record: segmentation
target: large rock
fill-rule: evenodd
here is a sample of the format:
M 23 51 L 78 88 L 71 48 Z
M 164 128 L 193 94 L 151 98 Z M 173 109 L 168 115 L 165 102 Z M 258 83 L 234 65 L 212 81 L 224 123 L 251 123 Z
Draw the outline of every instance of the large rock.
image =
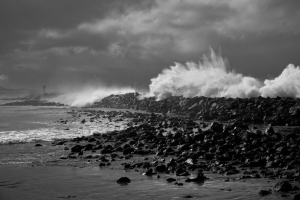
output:
M 293 199 L 294 200 L 300 200 L 300 194 L 296 194 Z
M 259 196 L 264 196 L 268 195 L 272 193 L 270 190 L 260 190 L 259 192 Z
M 131 180 L 127 177 L 122 177 L 118 179 L 117 182 L 117 183 L 122 184 L 127 184 L 131 182 Z
M 73 153 L 77 152 L 81 152 L 84 147 L 85 146 L 78 145 L 76 145 L 71 148 L 71 152 L 75 152 Z
M 160 173 L 165 172 L 166 172 L 167 169 L 165 165 L 161 164 L 163 165 L 159 165 L 155 167 L 155 171 L 158 172 L 162 172 Z
M 186 182 L 203 182 L 207 179 L 208 179 L 202 172 L 198 172 L 197 176 L 192 175 L 192 176 L 187 179 Z
M 277 192 L 287 192 L 291 190 L 292 189 L 292 185 L 287 181 L 280 181 L 274 186 L 273 190 Z

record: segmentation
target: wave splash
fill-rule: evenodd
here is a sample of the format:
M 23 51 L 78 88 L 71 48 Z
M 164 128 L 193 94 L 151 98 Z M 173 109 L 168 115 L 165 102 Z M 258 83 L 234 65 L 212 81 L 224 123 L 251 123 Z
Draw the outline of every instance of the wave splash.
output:
M 265 79 L 267 80 L 264 81 L 264 85 L 261 89 L 260 87 L 260 92 L 261 96 L 266 97 L 278 97 L 276 96 L 283 97 L 295 97 L 299 98 L 300 96 L 300 68 L 299 66 L 295 67 L 293 64 L 289 64 L 283 71 L 280 75 L 272 80 Z
M 149 87 L 150 90 L 148 96 L 156 96 L 158 101 L 173 96 L 177 96 L 192 97 L 196 96 L 219 97 L 245 98 L 262 96 L 265 97 L 300 97 L 300 69 L 292 64 L 289 64 L 278 77 L 272 80 L 266 80 L 263 82 L 253 77 L 247 76 L 228 70 L 227 60 L 218 55 L 212 50 L 209 56 L 204 56 L 203 61 L 198 63 L 192 62 L 188 62 L 184 65 L 176 62 L 175 65 L 163 70 L 156 78 L 152 78 Z
M 135 90 L 129 87 L 94 87 L 90 86 L 92 87 L 87 87 L 79 90 L 67 92 L 56 97 L 52 99 L 49 100 L 62 103 L 72 106 L 86 106 L 102 99 L 112 94 L 123 94 L 128 93 L 135 92 Z

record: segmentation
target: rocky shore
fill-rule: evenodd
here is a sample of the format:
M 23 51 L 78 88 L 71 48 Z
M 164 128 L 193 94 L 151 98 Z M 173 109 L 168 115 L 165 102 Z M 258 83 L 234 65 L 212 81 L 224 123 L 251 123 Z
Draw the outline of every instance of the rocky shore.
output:
M 51 102 L 44 100 L 29 99 L 27 100 L 11 102 L 3 104 L 0 105 L 1 106 L 67 106 L 67 105 L 57 102 Z
M 83 161 L 96 164 L 101 168 L 109 168 L 113 166 L 128 171 L 132 171 L 145 176 L 160 178 L 165 178 L 165 182 L 173 185 L 182 186 L 191 182 L 202 183 L 208 180 L 207 174 L 217 174 L 224 177 L 223 182 L 242 182 L 246 180 L 256 180 L 263 179 L 276 180 L 277 184 L 270 184 L 269 190 L 257 190 L 257 196 L 276 195 L 286 196 L 299 200 L 300 162 L 300 138 L 297 130 L 283 133 L 269 126 L 265 129 L 258 128 L 252 125 L 246 124 L 244 120 L 236 120 L 231 123 L 209 122 L 203 122 L 186 117 L 168 117 L 162 114 L 113 111 L 108 112 L 91 110 L 85 110 L 85 119 L 80 122 L 83 123 L 105 116 L 112 121 L 130 117 L 129 127 L 124 130 L 111 132 L 106 134 L 95 133 L 91 136 L 74 138 L 70 140 L 58 140 L 53 142 L 52 146 L 62 146 L 66 153 L 60 157 L 60 161 Z M 110 96 L 95 105 L 113 105 L 120 107 L 135 106 L 130 104 L 134 100 L 139 101 L 134 93 L 121 96 Z M 297 100 L 289 99 L 273 99 L 270 107 L 277 106 L 282 106 L 282 112 L 288 108 L 296 105 Z M 221 107 L 221 101 L 205 98 L 200 98 L 209 106 L 204 108 Z M 129 178 L 124 176 L 115 181 L 120 184 L 132 184 Z M 231 106 L 238 101 L 251 102 L 252 100 L 231 100 L 226 104 Z M 153 109 L 158 107 L 147 106 L 140 103 L 138 109 Z M 192 99 L 174 98 L 184 102 L 191 102 L 184 105 L 190 106 Z M 121 104 L 119 98 L 129 97 L 125 103 Z M 265 99 L 260 99 L 257 104 L 264 105 Z M 167 104 L 170 110 L 174 104 Z M 159 102 L 154 105 L 164 104 Z M 60 123 L 66 123 L 63 119 Z M 211 103 L 216 105 L 212 107 Z M 164 175 L 168 175 L 167 179 Z
M 126 93 L 128 94 L 116 95 L 111 95 L 94 104 L 90 107 L 114 108 L 131 109 L 160 113 L 173 113 L 187 116 L 195 120 L 215 120 L 229 122 L 240 120 L 245 123 L 261 124 L 264 123 L 280 126 L 300 126 L 300 99 L 294 98 L 265 98 L 261 97 L 255 98 L 219 98 L 199 97 L 187 98 L 176 96 L 170 97 L 160 101 L 156 101 L 155 97 L 145 98 L 141 98 L 140 94 L 136 93 Z

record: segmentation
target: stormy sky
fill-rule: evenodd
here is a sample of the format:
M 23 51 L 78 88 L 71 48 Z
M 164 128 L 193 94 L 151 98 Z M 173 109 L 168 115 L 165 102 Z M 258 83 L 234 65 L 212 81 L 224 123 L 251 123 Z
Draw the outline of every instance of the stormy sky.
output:
M 0 0 L 0 86 L 19 88 L 37 89 L 44 85 L 50 88 L 55 89 L 68 85 L 77 86 L 84 85 L 129 86 L 139 89 L 147 89 L 151 78 L 156 77 L 161 71 L 177 62 L 182 63 L 192 60 L 196 62 L 201 59 L 203 55 L 209 52 L 210 47 L 216 51 L 221 51 L 223 57 L 227 58 L 232 69 L 239 73 L 261 79 L 277 77 L 288 64 L 300 65 L 300 1 L 296 0 L 148 0 L 30 0 L 23 1 L 17 0 Z

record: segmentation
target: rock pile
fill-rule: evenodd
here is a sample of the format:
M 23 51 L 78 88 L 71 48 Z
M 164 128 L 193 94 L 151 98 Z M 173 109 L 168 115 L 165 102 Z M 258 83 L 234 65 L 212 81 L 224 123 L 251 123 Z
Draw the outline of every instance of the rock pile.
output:
M 188 116 L 195 120 L 210 120 L 227 121 L 240 120 L 245 123 L 253 123 L 257 124 L 266 123 L 278 126 L 300 126 L 300 100 L 293 98 L 265 98 L 261 97 L 255 98 L 243 98 L 245 99 L 237 98 L 219 98 L 199 97 L 187 98 L 176 96 L 170 97 L 160 101 L 156 101 L 155 97 L 145 98 L 141 99 L 139 93 L 126 93 L 128 94 L 116 95 L 111 95 L 103 99 L 99 102 L 94 103 L 91 107 L 115 108 L 132 109 L 160 113 L 171 113 Z
M 168 117 L 159 114 L 133 113 L 125 112 L 137 123 L 124 130 L 112 132 L 108 134 L 95 134 L 91 136 L 75 138 L 68 141 L 56 141 L 52 145 L 64 145 L 72 151 L 61 159 L 88 159 L 99 163 L 100 167 L 110 166 L 113 161 L 123 161 L 122 165 L 125 170 L 136 170 L 145 175 L 150 176 L 161 173 L 168 174 L 172 174 L 175 176 L 186 177 L 186 182 L 202 182 L 208 178 L 202 173 L 208 171 L 226 176 L 233 175 L 239 175 L 239 178 L 234 178 L 235 181 L 243 179 L 275 178 L 295 181 L 299 183 L 300 177 L 300 138 L 298 134 L 292 133 L 284 135 L 275 131 L 272 127 L 268 127 L 265 131 L 260 130 L 254 127 L 250 127 L 242 122 L 237 121 L 233 123 L 222 124 L 218 122 L 206 123 L 192 120 L 188 118 Z M 274 191 L 294 191 L 300 189 L 285 181 L 279 183 L 274 187 Z M 91 111 L 90 118 L 105 113 L 104 111 Z M 142 160 L 132 160 L 133 157 L 140 157 L 145 158 L 145 156 L 152 156 Z M 260 195 L 266 195 L 271 192 L 262 191 Z M 165 181 L 174 182 L 177 180 L 170 178 Z M 113 111 L 111 115 L 117 117 L 116 113 L 122 113 Z M 224 180 L 227 181 L 233 180 L 233 178 Z

